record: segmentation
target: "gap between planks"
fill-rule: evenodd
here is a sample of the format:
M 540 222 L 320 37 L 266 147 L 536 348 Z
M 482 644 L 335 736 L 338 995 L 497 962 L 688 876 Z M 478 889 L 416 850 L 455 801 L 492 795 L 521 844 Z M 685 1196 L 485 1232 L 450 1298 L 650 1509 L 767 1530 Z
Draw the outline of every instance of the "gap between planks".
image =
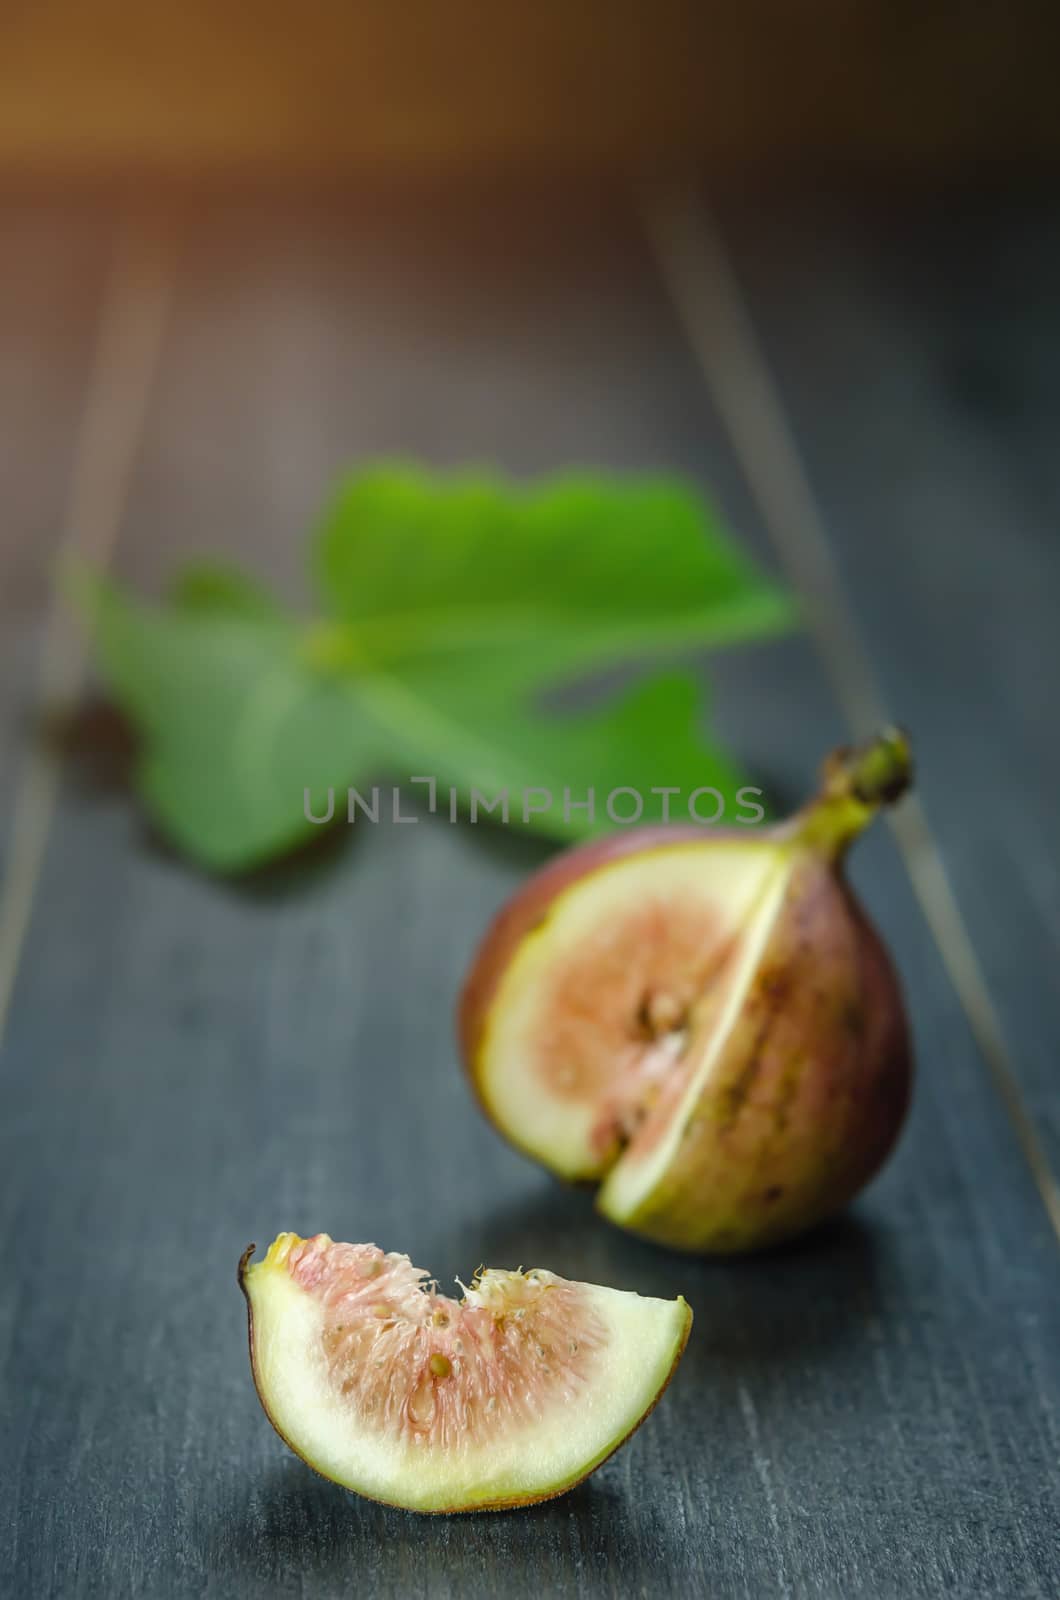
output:
M 137 217 L 121 224 L 103 294 L 90 373 L 75 439 L 70 482 L 56 558 L 60 566 L 77 560 L 102 571 L 109 565 L 121 527 L 160 354 L 172 296 L 175 257 L 174 238 L 166 227 Z M 56 804 L 63 758 L 54 741 L 36 729 L 17 775 L 6 870 L 0 893 L 0 1047 L 3 1040 Z M 72 708 L 84 683 L 86 657 L 81 637 L 63 597 L 54 591 L 45 623 L 36 681 L 35 707 L 38 712 Z
M 854 737 L 865 737 L 891 721 L 831 551 L 823 517 L 751 313 L 719 229 L 693 184 L 679 184 L 642 195 L 641 213 L 661 277 L 759 510 L 775 551 L 799 597 L 834 692 Z M 1000 1020 L 921 800 L 913 793 L 889 819 L 916 895 L 947 972 L 1008 1115 L 1054 1231 L 1060 1241 L 1060 1190 L 1021 1094 Z

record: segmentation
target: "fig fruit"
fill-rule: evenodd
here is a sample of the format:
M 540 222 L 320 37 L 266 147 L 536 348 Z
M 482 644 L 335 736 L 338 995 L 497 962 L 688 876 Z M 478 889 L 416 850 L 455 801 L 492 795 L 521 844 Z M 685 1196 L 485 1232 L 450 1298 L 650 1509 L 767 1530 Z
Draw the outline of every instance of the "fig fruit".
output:
M 335 1243 L 324 1233 L 308 1239 L 284 1232 L 256 1265 L 249 1246 L 238 1267 L 248 1306 L 252 1371 L 262 1405 L 283 1440 L 318 1472 L 365 1496 L 413 1511 L 448 1512 L 521 1506 L 557 1495 L 577 1484 L 624 1442 L 652 1409 L 673 1373 L 688 1338 L 692 1313 L 684 1300 L 665 1301 L 566 1280 L 547 1271 L 480 1271 L 459 1302 L 441 1295 L 405 1255 L 387 1254 L 373 1245 Z
M 566 1179 L 598 1182 L 597 1208 L 609 1219 L 666 1246 L 700 1252 L 749 1250 L 792 1236 L 842 1207 L 874 1175 L 895 1142 L 910 1098 L 911 1048 L 900 988 L 887 953 L 842 876 L 845 850 L 881 807 L 897 799 L 912 779 L 911 749 L 904 733 L 891 729 L 862 749 L 837 751 L 825 764 L 818 796 L 784 824 L 759 828 L 647 827 L 568 850 L 529 881 L 494 920 L 472 965 L 460 1003 L 459 1028 L 465 1062 L 486 1114 L 514 1144 Z

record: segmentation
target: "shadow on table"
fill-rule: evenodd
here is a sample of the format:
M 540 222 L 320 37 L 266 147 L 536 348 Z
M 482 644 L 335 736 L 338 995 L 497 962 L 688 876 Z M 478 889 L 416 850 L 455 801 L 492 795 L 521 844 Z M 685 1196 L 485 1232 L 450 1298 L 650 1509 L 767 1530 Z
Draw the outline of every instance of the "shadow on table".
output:
M 768 1428 L 773 1409 L 782 1414 L 804 1382 L 853 1383 L 867 1358 L 870 1320 L 881 1315 L 880 1265 L 887 1252 L 887 1234 L 854 1217 L 840 1218 L 789 1247 L 750 1258 L 708 1261 L 666 1253 L 607 1228 L 593 1214 L 590 1195 L 549 1185 L 490 1217 L 477 1237 L 484 1258 L 500 1265 L 530 1264 L 544 1253 L 559 1271 L 663 1297 L 683 1291 L 696 1311 L 696 1324 L 672 1395 L 663 1399 L 679 1436 L 688 1419 L 713 1405 L 712 1445 L 732 1471 L 749 1471 L 739 1412 L 739 1395 L 752 1394 L 761 1427 Z M 439 1591 L 491 1596 L 530 1589 L 543 1593 L 573 1592 L 574 1576 L 591 1559 L 594 1580 L 623 1594 L 650 1590 L 659 1551 L 673 1544 L 672 1509 L 666 1496 L 645 1496 L 615 1462 L 565 1496 L 524 1510 L 431 1518 L 374 1505 L 318 1477 L 293 1458 L 283 1458 L 233 1486 L 227 1503 L 218 1505 L 205 1533 L 205 1566 L 222 1585 L 226 1574 L 265 1593 L 298 1581 L 314 1593 L 423 1593 Z M 699 1543 L 694 1558 L 710 1569 L 714 1556 Z
M 161 834 L 136 799 L 136 771 L 140 748 L 134 729 L 119 709 L 101 696 L 86 699 L 67 716 L 46 721 L 43 732 L 64 759 L 75 799 L 89 806 L 118 800 L 136 812 L 141 849 L 154 857 L 196 870 Z M 226 888 L 269 902 L 302 893 L 320 875 L 329 871 L 351 842 L 354 829 L 333 827 L 311 834 L 295 848 L 261 867 L 227 879 L 221 876 L 214 880 Z
M 869 1320 L 882 1314 L 881 1265 L 887 1254 L 887 1232 L 853 1212 L 841 1215 L 791 1243 L 749 1256 L 704 1258 L 665 1251 L 602 1223 L 594 1211 L 592 1192 L 546 1183 L 523 1203 L 503 1208 L 484 1221 L 475 1241 L 482 1260 L 501 1266 L 544 1264 L 568 1277 L 609 1284 L 664 1298 L 684 1293 L 697 1318 L 684 1363 L 747 1377 L 779 1363 L 821 1356 L 837 1345 L 861 1340 Z
M 520 1201 L 497 1209 L 459 1247 L 498 1266 L 532 1265 L 543 1259 L 561 1273 L 667 1298 L 683 1291 L 696 1312 L 696 1324 L 672 1394 L 664 1397 L 670 1441 L 687 1439 L 701 1463 L 702 1434 L 692 1422 L 710 1410 L 712 1448 L 730 1473 L 750 1473 L 739 1397 L 752 1394 L 759 1426 L 767 1430 L 807 1383 L 845 1386 L 858 1383 L 871 1349 L 870 1322 L 881 1315 L 888 1233 L 852 1215 L 838 1219 L 786 1248 L 747 1258 L 706 1260 L 664 1252 L 604 1225 L 593 1212 L 591 1194 L 544 1182 Z M 490 1596 L 531 1588 L 544 1594 L 574 1591 L 574 1575 L 590 1560 L 595 1581 L 622 1594 L 651 1590 L 660 1550 L 673 1546 L 673 1498 L 658 1492 L 646 1497 L 629 1476 L 626 1455 L 563 1497 L 524 1510 L 435 1519 L 377 1506 L 316 1477 L 295 1459 L 280 1459 L 232 1487 L 228 1502 L 218 1506 L 206 1532 L 206 1567 L 223 1584 L 225 1573 L 268 1593 L 297 1581 L 315 1593 L 451 1592 Z M 681 1557 L 710 1567 L 715 1556 L 700 1543 Z
M 461 1594 L 499 1595 L 512 1592 L 559 1593 L 582 1563 L 585 1537 L 592 1537 L 597 1577 L 603 1568 L 637 1589 L 650 1578 L 648 1553 L 661 1535 L 660 1513 L 640 1503 L 633 1504 L 623 1485 L 596 1476 L 559 1498 L 524 1509 L 435 1517 L 406 1512 L 368 1502 L 313 1474 L 304 1464 L 291 1459 L 279 1461 L 264 1477 L 238 1491 L 229 1504 L 219 1507 L 207 1530 L 203 1563 L 217 1581 L 236 1577 L 266 1593 L 278 1591 L 295 1578 L 312 1593 L 425 1593 L 441 1586 Z

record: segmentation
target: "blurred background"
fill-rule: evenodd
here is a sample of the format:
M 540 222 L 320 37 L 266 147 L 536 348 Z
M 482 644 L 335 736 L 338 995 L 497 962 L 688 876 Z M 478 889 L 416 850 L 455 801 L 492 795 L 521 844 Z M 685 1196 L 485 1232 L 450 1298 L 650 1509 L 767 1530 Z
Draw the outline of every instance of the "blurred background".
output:
M 0 18 L 0 1186 L 5 1238 L 32 1237 L 0 1284 L 0 1355 L 8 1391 L 0 1587 L 11 1594 L 346 1593 L 353 1558 L 375 1592 L 828 1594 L 1047 1594 L 1055 1576 L 1055 1336 L 1042 1306 L 1055 1274 L 1060 1115 L 1056 1092 L 1060 656 L 1060 109 L 1055 5 L 859 0 L 392 4 L 8 0 Z M 716 503 L 738 546 L 799 599 L 800 627 L 712 652 L 673 646 L 730 752 L 781 811 L 803 797 L 825 750 L 894 716 L 914 731 L 921 798 L 859 847 L 852 870 L 906 981 L 922 1076 L 900 1151 L 848 1224 L 768 1264 L 681 1263 L 702 1335 L 682 1403 L 630 1447 L 637 1474 L 457 1538 L 345 1500 L 279 1457 L 250 1391 L 233 1265 L 248 1239 L 319 1228 L 410 1252 L 440 1277 L 541 1257 L 567 1275 L 672 1294 L 675 1262 L 596 1223 L 585 1196 L 560 1190 L 503 1145 L 473 1110 L 457 1067 L 449 1014 L 485 922 L 553 845 L 503 828 L 381 825 L 235 881 L 203 873 L 146 819 L 131 787 L 132 745 L 52 578 L 74 556 L 153 596 L 189 556 L 236 562 L 294 606 L 308 600 L 306 541 L 340 472 L 382 457 L 489 466 L 527 481 L 569 466 L 681 474 Z M 166 686 L 165 659 L 146 651 L 144 677 Z M 218 705 L 208 682 L 197 697 L 205 727 Z
M 536 166 L 624 172 L 660 162 L 706 163 L 717 173 L 788 170 L 813 165 L 910 173 L 1047 161 L 1060 147 L 1052 70 L 1052 7 L 1023 0 L 1003 8 L 948 0 L 928 7 L 875 0 L 816 0 L 796 8 L 777 0 L 727 7 L 686 0 L 522 4 L 418 3 L 265 0 L 254 6 L 193 0 L 174 11 L 111 0 L 47 0 L 6 7 L 0 74 L 0 164 L 16 176 L 138 171 L 145 174 L 370 175 Z

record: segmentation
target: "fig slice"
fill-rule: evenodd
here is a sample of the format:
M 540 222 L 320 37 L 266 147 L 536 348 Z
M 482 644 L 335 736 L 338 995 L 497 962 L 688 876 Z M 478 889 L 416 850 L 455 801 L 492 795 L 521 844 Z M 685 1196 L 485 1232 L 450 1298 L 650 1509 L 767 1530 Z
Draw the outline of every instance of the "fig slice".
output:
M 252 1371 L 263 1409 L 284 1441 L 319 1473 L 368 1498 L 419 1512 L 454 1512 L 523 1506 L 561 1494 L 585 1478 L 623 1443 L 652 1409 L 676 1368 L 691 1328 L 692 1312 L 684 1300 L 665 1301 L 563 1279 L 548 1271 L 481 1270 L 459 1301 L 443 1296 L 407 1256 L 385 1252 L 373 1245 L 336 1243 L 323 1233 L 307 1239 L 283 1232 L 257 1264 L 250 1246 L 239 1263 L 239 1281 L 247 1300 Z
M 653 827 L 610 836 L 563 853 L 519 890 L 488 930 L 465 982 L 458 1019 L 462 1050 L 473 1086 L 490 1119 L 510 1141 L 564 1178 L 598 1183 L 597 1207 L 608 1219 L 668 1247 L 708 1253 L 753 1249 L 794 1235 L 839 1209 L 873 1176 L 896 1141 L 908 1105 L 912 1057 L 900 988 L 886 951 L 843 878 L 846 849 L 880 809 L 898 798 L 911 780 L 910 744 L 901 730 L 888 730 L 862 749 L 839 751 L 825 764 L 820 792 L 791 820 L 767 828 Z

